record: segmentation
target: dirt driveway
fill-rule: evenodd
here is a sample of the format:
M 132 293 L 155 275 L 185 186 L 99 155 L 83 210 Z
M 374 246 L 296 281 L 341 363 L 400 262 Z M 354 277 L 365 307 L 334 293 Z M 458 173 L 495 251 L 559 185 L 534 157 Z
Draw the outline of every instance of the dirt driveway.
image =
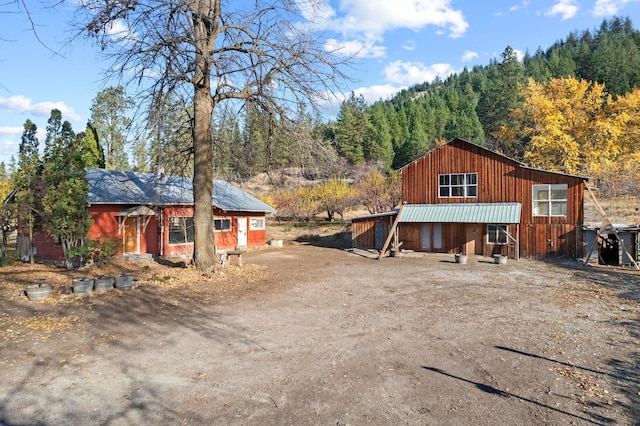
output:
M 173 278 L 191 273 L 183 269 L 168 269 L 134 289 L 45 302 L 30 302 L 18 294 L 19 273 L 0 270 L 0 425 L 136 425 L 140 424 L 299 425 L 467 425 L 593 424 L 640 425 L 640 274 L 611 270 L 592 270 L 525 260 L 496 265 L 484 258 L 472 258 L 467 265 L 453 264 L 453 256 L 417 255 L 373 260 L 362 254 L 336 249 L 300 245 L 254 251 L 245 256 L 245 267 L 226 266 L 221 272 L 188 284 Z M 148 268 L 136 272 L 149 275 Z

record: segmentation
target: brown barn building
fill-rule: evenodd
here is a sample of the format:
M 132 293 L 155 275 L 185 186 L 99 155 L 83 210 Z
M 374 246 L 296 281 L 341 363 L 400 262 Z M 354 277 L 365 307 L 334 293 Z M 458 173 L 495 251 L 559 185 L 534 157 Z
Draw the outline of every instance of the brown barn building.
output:
M 532 168 L 488 149 L 460 139 L 455 139 L 402 168 L 402 207 L 388 214 L 352 218 L 353 247 L 365 249 L 380 248 L 381 235 L 388 236 L 389 231 L 395 232 L 403 250 L 489 256 L 500 254 L 513 258 L 572 257 L 583 257 L 582 233 L 584 188 L 587 178 Z M 392 227 L 392 219 L 398 226 Z

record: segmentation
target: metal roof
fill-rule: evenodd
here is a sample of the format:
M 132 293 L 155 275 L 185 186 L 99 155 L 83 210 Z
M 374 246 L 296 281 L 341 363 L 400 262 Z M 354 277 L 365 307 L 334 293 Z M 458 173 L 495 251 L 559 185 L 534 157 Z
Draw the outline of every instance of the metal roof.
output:
M 150 208 L 143 205 L 139 205 L 122 211 L 114 215 L 117 217 L 126 217 L 147 216 L 156 216 L 156 213 Z
M 400 214 L 399 223 L 472 223 L 495 224 L 515 224 L 520 222 L 521 207 L 521 203 L 458 203 L 454 204 L 420 204 L 404 205 Z
M 160 206 L 171 205 L 193 205 L 193 186 L 191 178 L 167 176 L 157 174 L 89 168 L 85 174 L 90 187 L 86 198 L 89 204 L 135 204 Z M 215 179 L 212 201 L 212 205 L 226 211 L 269 212 L 274 212 L 275 209 L 247 193 L 225 181 Z

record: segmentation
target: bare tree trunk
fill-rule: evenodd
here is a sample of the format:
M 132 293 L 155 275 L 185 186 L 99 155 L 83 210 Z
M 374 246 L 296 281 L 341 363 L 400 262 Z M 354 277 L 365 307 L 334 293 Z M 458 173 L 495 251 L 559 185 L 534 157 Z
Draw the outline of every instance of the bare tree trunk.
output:
M 195 70 L 193 79 L 194 91 L 194 121 L 193 128 L 194 162 L 193 192 L 194 200 L 194 261 L 197 269 L 203 271 L 214 269 L 216 262 L 214 243 L 214 226 L 212 202 L 213 186 L 213 165 L 212 122 L 213 106 L 210 76 L 212 61 L 212 31 L 216 30 L 216 18 L 219 12 L 220 0 L 213 2 L 195 2 L 192 9 L 194 31 L 196 35 Z

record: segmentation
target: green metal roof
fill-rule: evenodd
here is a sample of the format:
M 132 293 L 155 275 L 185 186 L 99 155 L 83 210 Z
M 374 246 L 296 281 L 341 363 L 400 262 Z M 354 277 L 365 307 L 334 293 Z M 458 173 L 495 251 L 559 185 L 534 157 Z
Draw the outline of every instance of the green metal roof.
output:
M 494 224 L 515 224 L 520 222 L 521 207 L 521 203 L 458 203 L 454 204 L 420 204 L 404 205 L 400 214 L 399 223 L 471 223 Z

